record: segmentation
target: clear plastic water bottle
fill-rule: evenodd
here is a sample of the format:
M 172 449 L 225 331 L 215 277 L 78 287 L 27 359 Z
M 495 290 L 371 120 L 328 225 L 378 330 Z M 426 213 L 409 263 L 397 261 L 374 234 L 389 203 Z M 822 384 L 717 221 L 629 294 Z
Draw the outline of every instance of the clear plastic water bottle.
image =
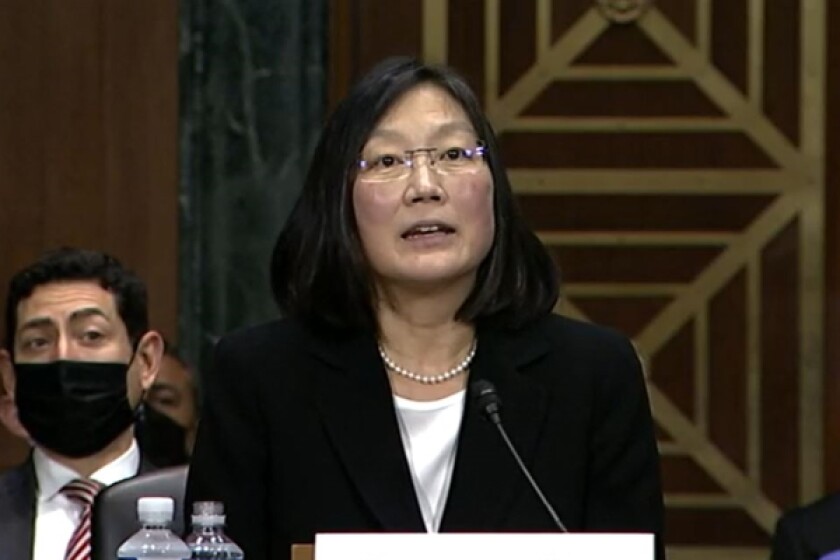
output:
M 173 519 L 174 505 L 172 498 L 164 497 L 146 497 L 138 499 L 137 512 L 142 528 L 128 539 L 118 548 L 118 560 L 189 560 L 191 553 L 186 544 L 168 528 Z
M 193 507 L 193 513 L 192 517 L 193 531 L 186 539 L 186 543 L 191 551 L 193 560 L 243 560 L 244 556 L 242 549 L 228 537 L 223 530 L 225 519 L 223 504 L 219 502 L 194 502 Z

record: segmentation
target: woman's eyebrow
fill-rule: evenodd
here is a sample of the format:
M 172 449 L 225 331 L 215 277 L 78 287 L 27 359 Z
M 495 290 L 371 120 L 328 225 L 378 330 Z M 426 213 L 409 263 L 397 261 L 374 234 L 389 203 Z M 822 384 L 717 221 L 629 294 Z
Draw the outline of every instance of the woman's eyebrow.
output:
M 476 134 L 473 127 L 469 122 L 461 120 L 455 120 L 440 126 L 436 132 L 431 136 L 438 137 L 457 132 L 465 132 L 474 135 Z
M 459 119 L 447 122 L 437 127 L 429 136 L 430 139 L 435 140 L 455 132 L 464 132 L 472 135 L 476 134 L 472 125 L 467 121 Z M 375 139 L 379 139 L 395 141 L 408 141 L 407 136 L 398 130 L 390 128 L 378 128 L 371 133 L 368 140 Z

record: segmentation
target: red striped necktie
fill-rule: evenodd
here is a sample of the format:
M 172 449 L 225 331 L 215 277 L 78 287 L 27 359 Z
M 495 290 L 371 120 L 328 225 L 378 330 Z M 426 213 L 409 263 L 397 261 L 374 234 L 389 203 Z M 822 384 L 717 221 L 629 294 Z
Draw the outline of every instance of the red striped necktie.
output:
M 75 479 L 61 488 L 61 493 L 74 502 L 82 506 L 82 514 L 79 524 L 72 535 L 67 547 L 64 560 L 90 560 L 91 544 L 91 511 L 94 498 L 103 486 L 98 482 L 87 479 Z

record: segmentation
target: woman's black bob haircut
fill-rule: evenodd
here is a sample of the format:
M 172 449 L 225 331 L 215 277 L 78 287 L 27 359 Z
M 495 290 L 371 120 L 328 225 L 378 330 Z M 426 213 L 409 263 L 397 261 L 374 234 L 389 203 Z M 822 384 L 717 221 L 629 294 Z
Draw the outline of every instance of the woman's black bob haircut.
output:
M 507 175 L 500 160 L 496 138 L 474 94 L 461 76 L 446 67 L 429 66 L 415 59 L 399 57 L 382 61 L 354 87 L 329 118 L 319 140 L 300 196 L 274 247 L 271 264 L 272 291 L 281 312 L 317 329 L 377 329 L 374 283 L 357 230 L 352 199 L 352 190 L 358 159 L 369 136 L 386 111 L 407 91 L 421 84 L 434 84 L 448 93 L 464 108 L 479 138 L 487 147 L 485 157 L 493 178 L 495 231 L 492 247 L 478 269 L 475 287 L 454 316 L 464 322 L 490 322 L 500 328 L 518 328 L 550 312 L 558 299 L 559 280 L 556 266 L 538 239 L 526 226 L 518 210 Z

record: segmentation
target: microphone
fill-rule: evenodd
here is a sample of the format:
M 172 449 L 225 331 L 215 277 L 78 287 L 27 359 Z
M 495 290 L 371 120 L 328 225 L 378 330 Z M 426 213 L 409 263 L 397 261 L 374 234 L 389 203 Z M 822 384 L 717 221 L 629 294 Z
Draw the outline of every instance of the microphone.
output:
M 501 400 L 493 383 L 482 378 L 471 383 L 470 387 L 476 404 L 487 420 L 495 426 L 528 482 L 557 527 L 564 533 L 568 531 L 534 479 L 515 448 L 502 424 L 501 415 Z

